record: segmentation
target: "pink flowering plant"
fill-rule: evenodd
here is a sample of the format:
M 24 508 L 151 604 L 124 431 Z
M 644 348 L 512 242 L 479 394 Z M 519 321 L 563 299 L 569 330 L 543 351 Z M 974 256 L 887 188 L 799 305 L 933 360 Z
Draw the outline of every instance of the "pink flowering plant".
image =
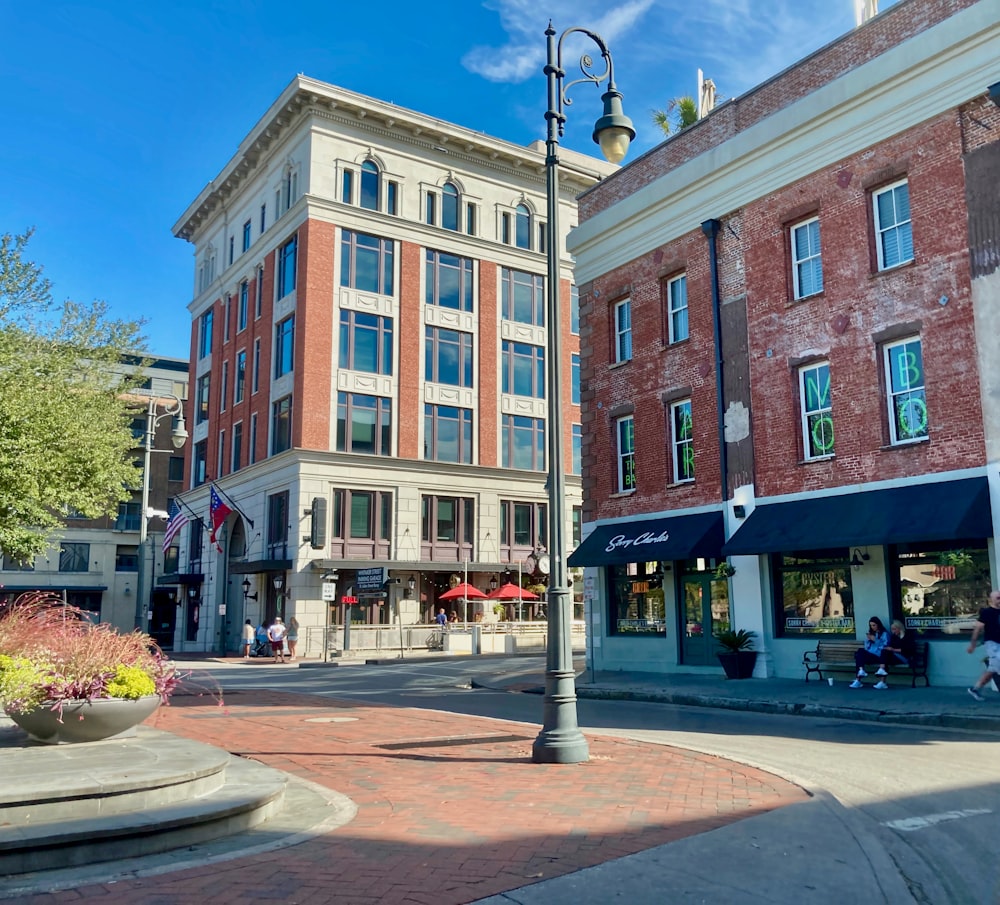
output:
M 6 713 L 22 713 L 46 706 L 62 715 L 63 706 L 72 701 L 114 698 L 133 699 L 156 694 L 165 704 L 181 680 L 174 663 L 167 659 L 149 635 L 139 631 L 123 634 L 107 623 L 94 624 L 81 609 L 63 604 L 59 596 L 29 592 L 0 609 L 0 706 Z

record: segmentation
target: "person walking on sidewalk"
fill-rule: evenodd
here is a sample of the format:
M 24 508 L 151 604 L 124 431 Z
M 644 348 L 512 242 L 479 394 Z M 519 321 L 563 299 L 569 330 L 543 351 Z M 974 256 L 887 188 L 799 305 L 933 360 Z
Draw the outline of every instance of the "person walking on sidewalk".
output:
M 1000 673 L 1000 591 L 992 591 L 989 596 L 987 606 L 980 609 L 967 651 L 971 654 L 975 653 L 979 636 L 983 636 L 987 659 L 986 670 L 973 686 L 968 688 L 968 692 L 976 701 L 985 701 L 981 691 L 988 682 Z
M 855 661 L 857 669 L 857 675 L 855 681 L 851 683 L 850 688 L 860 688 L 864 686 L 861 680 L 869 675 L 864 668 L 867 664 L 878 663 L 878 669 L 876 675 L 880 678 L 874 687 L 883 690 L 888 687 L 883 678 L 887 675 L 883 651 L 889 643 L 889 634 L 879 617 L 871 617 L 869 621 L 869 628 L 864 646 L 855 652 Z

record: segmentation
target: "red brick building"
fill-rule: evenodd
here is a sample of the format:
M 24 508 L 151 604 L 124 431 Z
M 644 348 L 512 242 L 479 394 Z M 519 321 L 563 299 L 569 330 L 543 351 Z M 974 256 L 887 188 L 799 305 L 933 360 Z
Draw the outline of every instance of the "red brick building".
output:
M 591 568 L 586 582 L 595 669 L 717 670 L 715 633 L 733 627 L 757 632 L 757 675 L 802 676 L 802 653 L 826 635 L 863 639 L 870 616 L 899 621 L 931 643 L 931 676 L 937 682 L 967 682 L 976 665 L 964 654 L 970 628 L 997 574 L 993 537 L 1000 493 L 996 361 L 1000 187 L 1000 112 L 987 87 L 999 81 L 997 6 L 986 0 L 905 0 L 667 141 L 581 197 L 581 224 L 571 237 L 580 287 L 585 541 L 569 562 Z

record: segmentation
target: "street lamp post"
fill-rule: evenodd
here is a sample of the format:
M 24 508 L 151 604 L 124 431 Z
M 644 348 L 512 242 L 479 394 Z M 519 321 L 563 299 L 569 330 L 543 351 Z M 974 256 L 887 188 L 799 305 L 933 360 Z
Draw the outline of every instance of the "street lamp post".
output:
M 149 396 L 144 437 L 144 454 L 137 582 L 135 628 L 141 630 L 145 630 L 144 613 L 150 595 L 145 586 L 146 552 L 149 519 L 152 515 L 149 505 L 151 453 L 154 445 L 156 428 L 164 418 L 178 418 L 171 431 L 171 438 L 174 448 L 179 449 L 183 447 L 188 437 L 183 414 L 183 402 L 174 394 L 155 394 Z M 162 411 L 157 410 L 159 402 L 164 399 L 169 400 Z
M 578 727 L 572 648 L 570 602 L 565 555 L 565 476 L 563 458 L 561 371 L 560 236 L 558 221 L 559 193 L 558 148 L 565 121 L 564 108 L 573 102 L 565 95 L 569 88 L 581 82 L 608 83 L 602 98 L 605 113 L 595 124 L 593 137 L 610 163 L 621 162 L 635 133 L 632 123 L 623 113 L 620 94 L 615 85 L 612 57 L 602 36 L 580 27 L 566 29 L 558 39 L 550 21 L 547 31 L 547 60 L 546 67 L 548 108 L 545 114 L 547 125 L 546 155 L 547 227 L 547 365 L 549 405 L 547 429 L 550 575 L 548 591 L 547 655 L 543 727 L 532 747 L 533 762 L 566 764 L 586 761 L 589 757 L 587 743 Z M 570 35 L 578 33 L 589 37 L 598 47 L 607 68 L 601 73 L 594 73 L 592 56 L 585 54 L 579 59 L 583 76 L 566 84 L 562 65 L 563 41 Z

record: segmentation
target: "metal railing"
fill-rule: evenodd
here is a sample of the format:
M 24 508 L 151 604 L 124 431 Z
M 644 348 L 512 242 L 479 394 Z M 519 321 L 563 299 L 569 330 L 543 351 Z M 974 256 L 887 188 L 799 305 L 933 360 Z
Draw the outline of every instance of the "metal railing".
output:
M 305 628 L 299 643 L 298 654 L 303 659 L 326 659 L 343 656 L 394 656 L 438 651 L 457 654 L 546 652 L 548 624 L 543 622 L 523 622 L 451 623 L 443 628 L 435 624 L 412 624 L 402 625 L 352 624 L 347 632 L 343 625 Z M 586 643 L 584 621 L 574 620 L 571 627 L 573 649 L 583 651 Z

